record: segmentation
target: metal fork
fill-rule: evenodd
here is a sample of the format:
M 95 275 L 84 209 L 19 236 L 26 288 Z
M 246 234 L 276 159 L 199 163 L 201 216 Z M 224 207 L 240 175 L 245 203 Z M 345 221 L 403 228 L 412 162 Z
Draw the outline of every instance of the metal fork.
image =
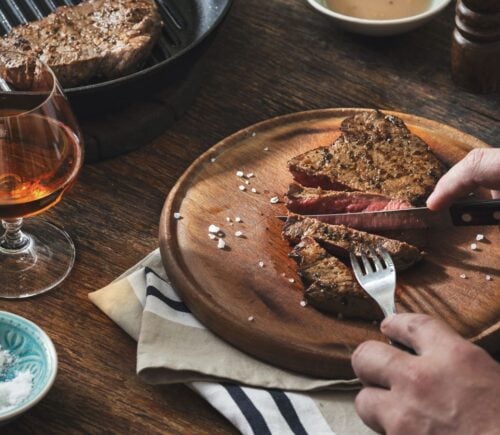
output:
M 395 302 L 396 274 L 394 263 L 389 253 L 382 247 L 377 248 L 378 255 L 374 248 L 369 247 L 366 253 L 361 253 L 361 264 L 354 252 L 350 252 L 350 258 L 352 267 L 357 280 L 361 286 L 377 303 L 383 312 L 385 317 L 396 312 Z M 409 348 L 402 344 L 394 341 L 388 340 L 392 345 L 410 353 L 415 354 L 414 350 Z

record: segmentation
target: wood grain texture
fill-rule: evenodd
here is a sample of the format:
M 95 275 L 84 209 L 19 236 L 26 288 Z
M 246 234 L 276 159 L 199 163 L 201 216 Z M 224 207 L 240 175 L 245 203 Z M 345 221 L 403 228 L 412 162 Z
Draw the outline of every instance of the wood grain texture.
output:
M 332 109 L 306 112 L 281 117 L 249 127 L 222 141 L 196 160 L 181 178 L 167 199 L 160 223 L 160 246 L 165 268 L 172 282 L 194 314 L 214 332 L 248 353 L 276 365 L 308 375 L 325 378 L 348 379 L 354 377 L 350 362 L 352 351 L 366 340 L 385 340 L 376 326 L 370 322 L 339 319 L 319 312 L 312 307 L 302 307 L 303 289 L 294 260 L 287 258 L 291 248 L 281 235 L 282 223 L 275 216 L 287 214 L 282 198 L 292 180 L 286 164 L 292 158 L 307 151 L 330 144 L 338 137 L 340 125 L 345 117 L 354 115 L 361 109 Z M 398 275 L 399 311 L 418 312 L 441 318 L 466 338 L 488 340 L 485 331 L 497 332 L 500 324 L 500 289 L 495 280 L 499 279 L 500 229 L 496 227 L 421 231 L 419 246 L 426 250 L 425 260 L 409 270 Z M 475 138 L 435 122 L 405 114 L 386 112 L 402 118 L 410 130 L 425 140 L 442 160 L 450 166 L 456 163 L 472 149 L 487 146 Z M 224 233 L 225 249 L 217 250 L 217 243 L 208 237 L 208 227 L 212 224 L 219 226 Z M 479 250 L 471 253 L 470 246 L 478 232 L 485 234 L 487 242 L 478 244 Z M 236 174 L 238 170 L 256 175 L 245 184 Z M 281 197 L 281 204 L 270 204 L 270 198 Z M 491 351 L 500 351 L 499 338 Z M 179 211 L 183 218 L 177 221 L 172 215 Z M 465 268 L 469 276 L 467 280 L 460 278 Z M 244 237 L 235 237 L 236 230 L 242 230 Z M 493 276 L 495 281 L 485 281 L 486 274 Z M 238 215 L 243 222 L 233 222 Z M 261 260 L 265 267 L 258 267 Z M 245 191 L 238 189 L 243 184 Z
M 60 371 L 52 391 L 35 409 L 1 430 L 4 434 L 61 433 L 237 433 L 230 424 L 186 387 L 153 387 L 145 385 L 135 377 L 135 343 L 88 301 L 87 293 L 107 284 L 157 246 L 159 216 L 166 196 L 184 170 L 204 151 L 225 137 L 251 124 L 276 116 L 304 110 L 333 107 L 377 107 L 420 115 L 458 128 L 494 146 L 500 145 L 500 103 L 498 94 L 482 96 L 466 93 L 453 85 L 450 73 L 450 43 L 454 15 L 453 6 L 427 26 L 396 38 L 372 39 L 348 34 L 334 27 L 330 21 L 312 10 L 301 0 L 236 0 L 229 17 L 210 51 L 201 93 L 185 117 L 151 144 L 124 156 L 84 167 L 76 186 L 57 207 L 45 214 L 46 218 L 65 226 L 75 240 L 78 252 L 74 271 L 59 289 L 37 298 L 19 302 L 0 301 L 0 308 L 25 316 L 39 324 L 53 339 L 59 353 Z

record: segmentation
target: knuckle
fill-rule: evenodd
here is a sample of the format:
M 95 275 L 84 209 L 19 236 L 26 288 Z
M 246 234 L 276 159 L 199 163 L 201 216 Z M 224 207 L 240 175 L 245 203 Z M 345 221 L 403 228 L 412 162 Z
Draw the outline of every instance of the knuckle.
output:
M 458 340 L 450 346 L 448 355 L 450 356 L 453 362 L 460 364 L 466 364 L 470 362 L 474 362 L 481 358 L 485 351 L 482 349 L 465 340 Z
M 427 391 L 428 387 L 433 384 L 434 380 L 432 369 L 428 368 L 423 368 L 419 366 L 414 365 L 410 367 L 407 373 L 407 380 L 412 389 L 417 392 L 422 391 Z
M 368 341 L 361 343 L 355 350 L 351 359 L 353 365 L 357 365 L 361 363 L 365 358 L 366 355 L 370 354 L 377 342 L 373 341 Z
M 480 148 L 476 148 L 469 152 L 467 156 L 468 162 L 470 165 L 473 171 L 479 168 L 480 168 L 481 165 L 483 161 L 485 154 L 485 150 Z
M 432 317 L 426 315 L 418 314 L 414 314 L 416 315 L 412 315 L 407 324 L 407 330 L 412 336 L 422 328 L 429 325 L 430 324 L 435 321 Z

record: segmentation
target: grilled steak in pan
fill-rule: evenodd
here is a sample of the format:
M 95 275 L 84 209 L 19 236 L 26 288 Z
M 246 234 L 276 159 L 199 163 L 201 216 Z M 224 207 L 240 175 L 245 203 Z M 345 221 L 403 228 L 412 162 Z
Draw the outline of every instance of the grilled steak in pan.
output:
M 233 0 L 156 0 L 163 24 L 160 37 L 151 54 L 137 71 L 109 80 L 96 82 L 74 87 L 66 86 L 65 91 L 71 100 L 76 111 L 82 114 L 93 114 L 116 107 L 120 107 L 152 92 L 158 91 L 162 87 L 178 80 L 185 75 L 206 50 L 213 39 L 216 30 L 226 15 Z M 42 19 L 60 6 L 73 6 L 81 3 L 81 0 L 1 0 L 0 5 L 0 35 L 7 35 L 15 26 Z

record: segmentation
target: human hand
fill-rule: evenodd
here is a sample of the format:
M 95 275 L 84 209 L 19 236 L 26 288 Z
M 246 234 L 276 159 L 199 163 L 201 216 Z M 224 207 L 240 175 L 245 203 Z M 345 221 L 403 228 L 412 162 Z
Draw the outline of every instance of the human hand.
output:
M 500 198 L 500 149 L 488 149 L 480 148 L 472 151 L 462 160 L 449 170 L 439 181 L 436 186 L 434 191 L 427 201 L 427 206 L 432 210 L 440 210 L 449 206 L 456 200 L 466 195 L 474 190 L 478 187 L 484 187 L 492 190 L 492 194 L 493 198 Z
M 399 314 L 384 320 L 380 328 L 385 335 L 414 349 L 417 355 L 412 355 L 382 342 L 368 341 L 358 347 L 352 357 L 353 368 L 364 387 L 355 399 L 356 410 L 364 422 L 375 431 L 388 434 L 441 434 L 498 434 L 500 426 L 500 365 L 483 350 L 460 337 L 443 322 L 428 316 L 417 314 Z

